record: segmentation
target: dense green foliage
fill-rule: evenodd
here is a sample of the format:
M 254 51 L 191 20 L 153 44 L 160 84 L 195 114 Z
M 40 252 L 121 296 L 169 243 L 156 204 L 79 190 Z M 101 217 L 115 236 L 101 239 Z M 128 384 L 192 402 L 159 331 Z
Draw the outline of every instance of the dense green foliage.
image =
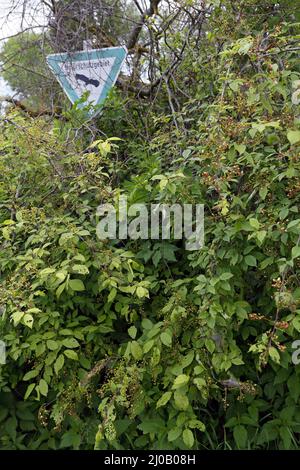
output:
M 295 18 L 270 18 L 267 48 L 263 44 L 265 23 L 250 13 L 258 2 L 248 1 L 241 21 L 230 1 L 225 10 L 215 0 L 216 9 L 210 16 L 210 30 L 201 43 L 202 56 L 190 49 L 177 73 L 177 85 L 190 95 L 178 94 L 178 108 L 170 115 L 166 88 L 151 106 L 114 90 L 101 117 L 97 119 L 98 135 L 92 139 L 81 112 L 74 108 L 61 119 L 31 118 L 14 109 L 1 121 L 0 152 L 0 219 L 2 230 L 0 261 L 0 336 L 7 344 L 7 364 L 0 366 L 0 447 L 8 449 L 68 448 L 79 449 L 297 449 L 300 439 L 300 366 L 292 364 L 292 342 L 300 338 L 300 165 L 299 158 L 300 128 L 299 106 L 300 84 L 299 61 L 295 44 L 299 43 L 300 27 Z M 130 203 L 205 203 L 205 248 L 188 252 L 181 241 L 130 240 L 100 241 L 96 235 L 96 207 L 102 202 L 117 202 L 119 194 L 126 194 Z M 169 41 L 181 41 L 175 34 Z

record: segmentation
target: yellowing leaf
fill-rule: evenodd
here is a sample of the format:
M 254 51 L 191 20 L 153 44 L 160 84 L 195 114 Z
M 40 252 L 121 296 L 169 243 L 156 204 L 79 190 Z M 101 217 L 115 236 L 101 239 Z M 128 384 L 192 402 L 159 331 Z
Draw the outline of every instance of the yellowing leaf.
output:
M 134 359 L 138 360 L 142 359 L 143 355 L 143 351 L 141 347 L 137 341 L 132 341 L 131 344 L 131 352 L 134 358 Z
M 147 289 L 141 286 L 138 286 L 136 290 L 137 297 L 140 298 L 149 297 L 149 293 Z
M 193 432 L 189 429 L 185 429 L 182 434 L 183 440 L 185 444 L 188 448 L 192 448 L 194 443 L 194 437 Z
M 184 386 L 188 383 L 190 378 L 189 376 L 185 374 L 180 374 L 182 375 L 177 376 L 175 380 L 174 379 L 173 389 L 177 389 Z

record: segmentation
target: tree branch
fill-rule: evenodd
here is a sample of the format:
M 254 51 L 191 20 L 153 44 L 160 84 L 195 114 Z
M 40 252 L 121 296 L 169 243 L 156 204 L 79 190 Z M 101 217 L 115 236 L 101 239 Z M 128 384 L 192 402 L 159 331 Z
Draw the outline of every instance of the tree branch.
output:
M 32 117 L 39 117 L 45 115 L 53 117 L 62 117 L 61 115 L 61 111 L 59 108 L 55 108 L 52 110 L 54 111 L 45 109 L 39 110 L 35 110 L 28 107 L 23 103 L 21 101 L 9 96 L 3 96 L 5 97 L 0 97 L 0 103 L 5 102 L 9 103 L 23 111 L 27 114 Z
M 150 3 L 150 7 L 143 13 L 142 14 L 139 21 L 133 29 L 131 33 L 127 42 L 127 49 L 130 50 L 134 48 L 138 40 L 139 36 L 147 18 L 152 16 L 157 13 L 158 9 L 158 6 L 161 1 L 162 0 L 151 0 Z

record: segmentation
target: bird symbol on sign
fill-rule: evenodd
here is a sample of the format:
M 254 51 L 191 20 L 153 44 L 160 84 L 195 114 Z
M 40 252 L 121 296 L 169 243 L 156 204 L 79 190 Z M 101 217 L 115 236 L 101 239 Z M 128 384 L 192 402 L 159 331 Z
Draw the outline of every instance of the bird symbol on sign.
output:
M 91 79 L 82 74 L 77 74 L 76 73 L 75 78 L 78 82 L 79 80 L 83 82 L 86 86 L 88 85 L 92 85 L 97 88 L 100 84 L 101 83 L 97 80 Z

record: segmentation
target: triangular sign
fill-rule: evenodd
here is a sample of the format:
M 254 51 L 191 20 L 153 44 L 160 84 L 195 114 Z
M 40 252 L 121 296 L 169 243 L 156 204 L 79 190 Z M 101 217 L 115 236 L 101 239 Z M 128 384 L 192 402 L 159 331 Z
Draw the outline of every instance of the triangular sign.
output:
M 127 54 L 127 47 L 110 47 L 112 48 L 95 49 L 66 53 L 52 54 L 47 57 L 47 62 L 52 71 L 68 97 L 72 103 L 80 99 L 85 92 L 90 91 L 87 100 L 80 106 L 82 107 L 88 104 L 98 105 L 103 103 L 108 93 L 116 81 Z M 92 111 L 90 114 L 96 114 Z

